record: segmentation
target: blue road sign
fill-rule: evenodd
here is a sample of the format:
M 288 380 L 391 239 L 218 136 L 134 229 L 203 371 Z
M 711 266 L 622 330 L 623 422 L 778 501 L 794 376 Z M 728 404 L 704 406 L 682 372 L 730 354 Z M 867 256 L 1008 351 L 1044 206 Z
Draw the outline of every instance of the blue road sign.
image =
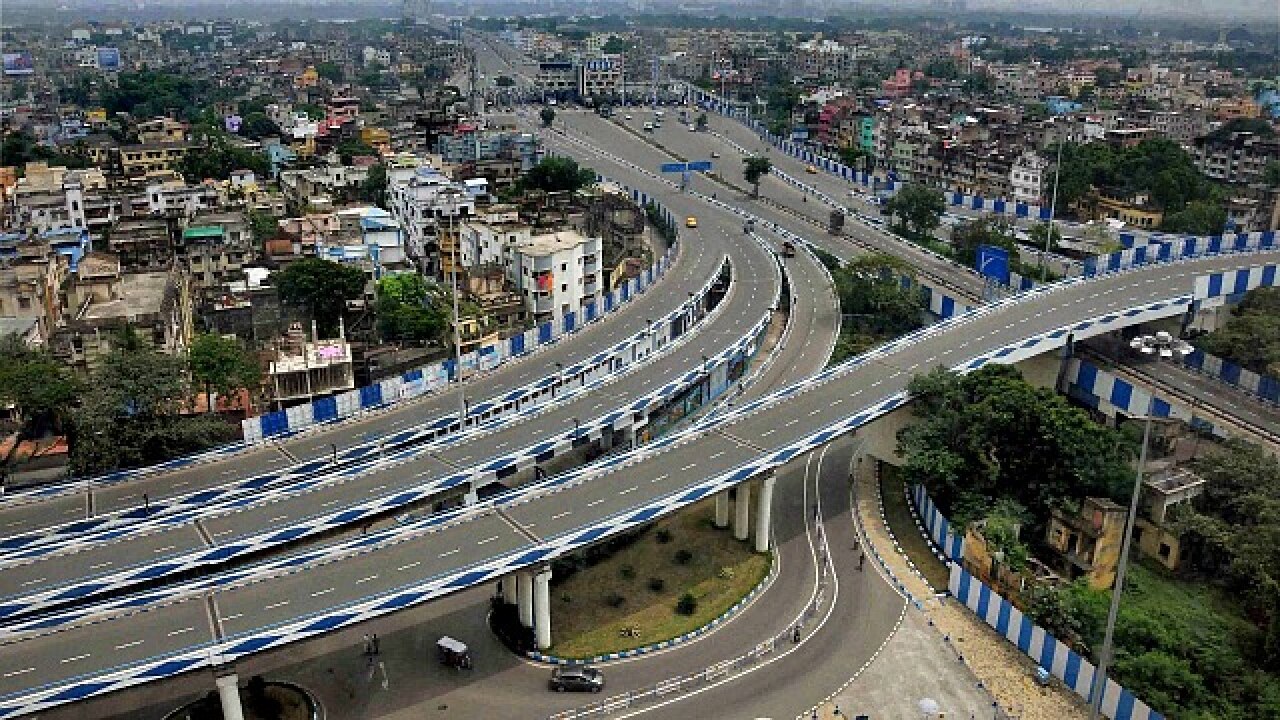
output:
M 712 167 L 712 161 L 695 161 L 688 163 L 688 169 L 691 171 L 711 171 Z
M 660 166 L 660 172 L 678 172 L 682 173 L 687 171 L 688 167 L 686 163 L 665 163 Z
M 1010 279 L 1009 256 L 1009 251 L 1001 247 L 986 245 L 979 245 L 975 262 L 976 268 L 981 275 L 994 279 L 1004 285 L 1008 284 Z

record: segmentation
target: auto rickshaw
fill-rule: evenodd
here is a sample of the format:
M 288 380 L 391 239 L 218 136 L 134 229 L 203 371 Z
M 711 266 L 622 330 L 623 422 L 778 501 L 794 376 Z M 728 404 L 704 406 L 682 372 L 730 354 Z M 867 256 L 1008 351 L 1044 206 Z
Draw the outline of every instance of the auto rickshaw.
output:
M 472 661 L 467 644 L 448 636 L 443 636 L 437 642 L 438 657 L 441 664 L 447 666 L 459 669 L 472 669 Z

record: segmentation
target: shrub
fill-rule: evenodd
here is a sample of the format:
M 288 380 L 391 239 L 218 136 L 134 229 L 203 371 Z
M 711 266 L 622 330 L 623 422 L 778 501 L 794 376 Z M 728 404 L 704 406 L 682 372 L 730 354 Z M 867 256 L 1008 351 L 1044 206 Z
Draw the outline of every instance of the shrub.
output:
M 624 564 L 619 569 L 620 576 L 627 580 L 631 580 L 635 578 L 636 574 L 635 568 L 629 564 Z
M 719 578 L 723 580 L 728 580 L 732 579 L 735 575 L 735 569 L 732 567 L 726 567 L 721 568 L 718 574 Z
M 605 599 L 606 604 L 614 608 L 622 606 L 626 601 L 625 597 L 617 593 L 609 593 Z
M 665 582 L 663 578 L 659 577 L 650 577 L 647 584 L 649 590 L 655 593 L 661 592 L 665 587 Z
M 672 534 L 670 530 L 666 528 L 661 528 L 655 534 L 655 539 L 660 544 L 668 544 L 672 539 Z
M 692 593 L 686 592 L 678 599 L 675 609 L 677 613 L 688 616 L 692 615 L 696 612 L 698 603 Z
M 674 554 L 674 561 L 680 565 L 687 565 L 693 560 L 693 553 L 687 549 L 682 548 Z

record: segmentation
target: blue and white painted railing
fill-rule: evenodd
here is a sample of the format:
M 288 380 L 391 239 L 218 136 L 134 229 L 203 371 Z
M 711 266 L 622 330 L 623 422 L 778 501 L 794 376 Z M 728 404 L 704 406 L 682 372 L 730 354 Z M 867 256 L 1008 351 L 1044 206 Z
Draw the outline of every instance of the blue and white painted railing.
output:
M 142 565 L 120 568 L 64 586 L 41 588 L 0 599 L 0 620 L 7 623 L 6 634 L 52 627 L 84 619 L 86 608 L 79 608 L 48 618 L 14 624 L 7 621 L 48 609 L 137 588 L 227 564 L 256 553 L 281 550 L 304 539 L 323 535 L 345 527 L 357 527 L 371 520 L 398 512 L 447 492 L 478 487 L 575 448 L 576 443 L 599 439 L 603 434 L 634 426 L 637 417 L 643 417 L 694 387 L 705 384 L 710 401 L 729 388 L 728 367 L 753 355 L 772 318 L 767 311 L 739 341 L 709 359 L 706 364 L 615 410 L 581 424 L 578 428 L 506 454 L 476 462 L 472 467 L 359 503 L 301 519 L 287 526 L 233 538 L 220 539 L 220 546 L 155 558 Z M 367 465 L 346 468 L 307 483 L 303 490 L 362 474 L 412 462 L 440 448 L 416 446 L 392 452 Z M 179 588 L 167 588 L 96 605 L 92 613 L 114 612 L 176 598 Z M 184 586 L 186 593 L 225 587 L 229 576 L 245 578 L 238 569 Z M 255 578 L 268 576 L 301 564 L 296 555 L 259 566 Z M 231 509 L 275 501 L 281 493 L 293 494 L 293 488 L 282 488 L 263 497 L 234 499 Z M 192 518 L 176 516 L 161 519 L 166 526 Z M 458 445 L 468 439 L 454 436 L 445 442 Z M 315 556 L 332 560 L 332 556 L 318 549 Z
M 1211 419 L 1196 414 L 1196 408 L 1190 403 L 1177 399 L 1171 399 L 1155 396 L 1150 392 L 1083 358 L 1073 357 L 1068 362 L 1064 380 L 1067 384 L 1066 392 L 1070 397 L 1108 417 L 1115 418 L 1118 414 L 1133 417 L 1146 417 L 1149 407 L 1153 417 L 1182 420 L 1201 432 L 1211 433 L 1220 437 L 1226 437 L 1228 433 Z
M 1258 374 L 1237 364 L 1197 349 L 1183 359 L 1184 365 L 1190 369 L 1213 378 L 1271 404 L 1280 404 L 1280 379 L 1271 376 Z
M 1010 602 L 992 590 L 957 563 L 950 568 L 949 592 L 1003 637 L 1087 702 L 1091 699 L 1095 669 L 1094 665 L 1037 625 Z M 1103 715 L 1114 720 L 1164 720 L 1162 716 L 1108 677 L 1103 691 L 1101 708 Z
M 959 562 L 963 559 L 965 535 L 962 528 L 957 533 L 950 522 L 935 505 L 924 486 L 919 484 L 911 487 L 910 496 L 915 510 L 926 532 L 926 536 L 933 544 L 942 558 L 948 562 Z
M 688 304 L 701 305 L 723 273 L 717 269 L 695 293 L 686 306 L 670 311 L 665 317 L 605 351 L 497 397 L 482 400 L 468 409 L 467 430 L 460 426 L 457 415 L 449 415 L 363 442 L 338 453 L 336 466 L 329 458 L 312 460 L 245 479 L 171 498 L 157 498 L 146 509 L 138 508 L 99 516 L 0 539 L 0 568 L 94 542 L 113 540 L 149 530 L 234 511 L 276 495 L 268 491 L 283 488 L 292 493 L 327 483 L 334 468 L 354 463 L 366 463 L 386 452 L 430 442 L 434 448 L 466 441 L 500 428 L 494 422 L 505 418 L 526 419 L 552 404 L 562 404 L 580 389 L 590 388 L 630 372 L 666 350 L 679 327 L 688 332 L 686 321 Z M 712 315 L 704 314 L 694 316 L 699 324 Z
M 197 644 L 186 650 L 71 681 L 32 689 L 0 698 L 0 718 L 12 717 L 198 669 L 232 663 L 253 654 L 345 628 L 528 568 L 647 523 L 660 516 L 681 509 L 781 465 L 902 406 L 908 399 L 901 392 L 874 402 L 861 411 L 726 472 L 705 479 L 664 498 L 642 504 L 567 532 L 447 573 L 415 581 L 393 591 L 274 626 L 213 642 Z M 733 422 L 796 394 L 819 389 L 834 376 L 886 356 L 928 334 L 950 331 L 1011 303 L 1073 285 L 1083 279 L 1071 279 L 989 304 L 921 329 L 806 380 L 746 404 L 699 427 L 660 440 L 637 451 L 610 457 L 591 467 L 598 473 L 621 467 L 680 443 L 686 443 L 726 422 Z M 1011 363 L 1061 347 L 1069 334 L 1081 339 L 1123 327 L 1183 313 L 1193 298 L 1185 295 L 1103 315 L 1035 335 L 961 363 L 956 370 L 971 370 L 989 363 Z

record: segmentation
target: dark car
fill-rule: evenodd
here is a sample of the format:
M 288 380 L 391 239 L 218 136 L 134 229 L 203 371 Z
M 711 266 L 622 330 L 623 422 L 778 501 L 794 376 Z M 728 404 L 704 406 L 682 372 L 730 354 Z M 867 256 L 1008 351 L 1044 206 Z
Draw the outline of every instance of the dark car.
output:
M 558 692 L 572 691 L 577 692 L 601 692 L 604 686 L 604 676 L 602 672 L 594 668 L 586 666 L 562 666 L 554 668 L 549 685 L 551 690 Z

